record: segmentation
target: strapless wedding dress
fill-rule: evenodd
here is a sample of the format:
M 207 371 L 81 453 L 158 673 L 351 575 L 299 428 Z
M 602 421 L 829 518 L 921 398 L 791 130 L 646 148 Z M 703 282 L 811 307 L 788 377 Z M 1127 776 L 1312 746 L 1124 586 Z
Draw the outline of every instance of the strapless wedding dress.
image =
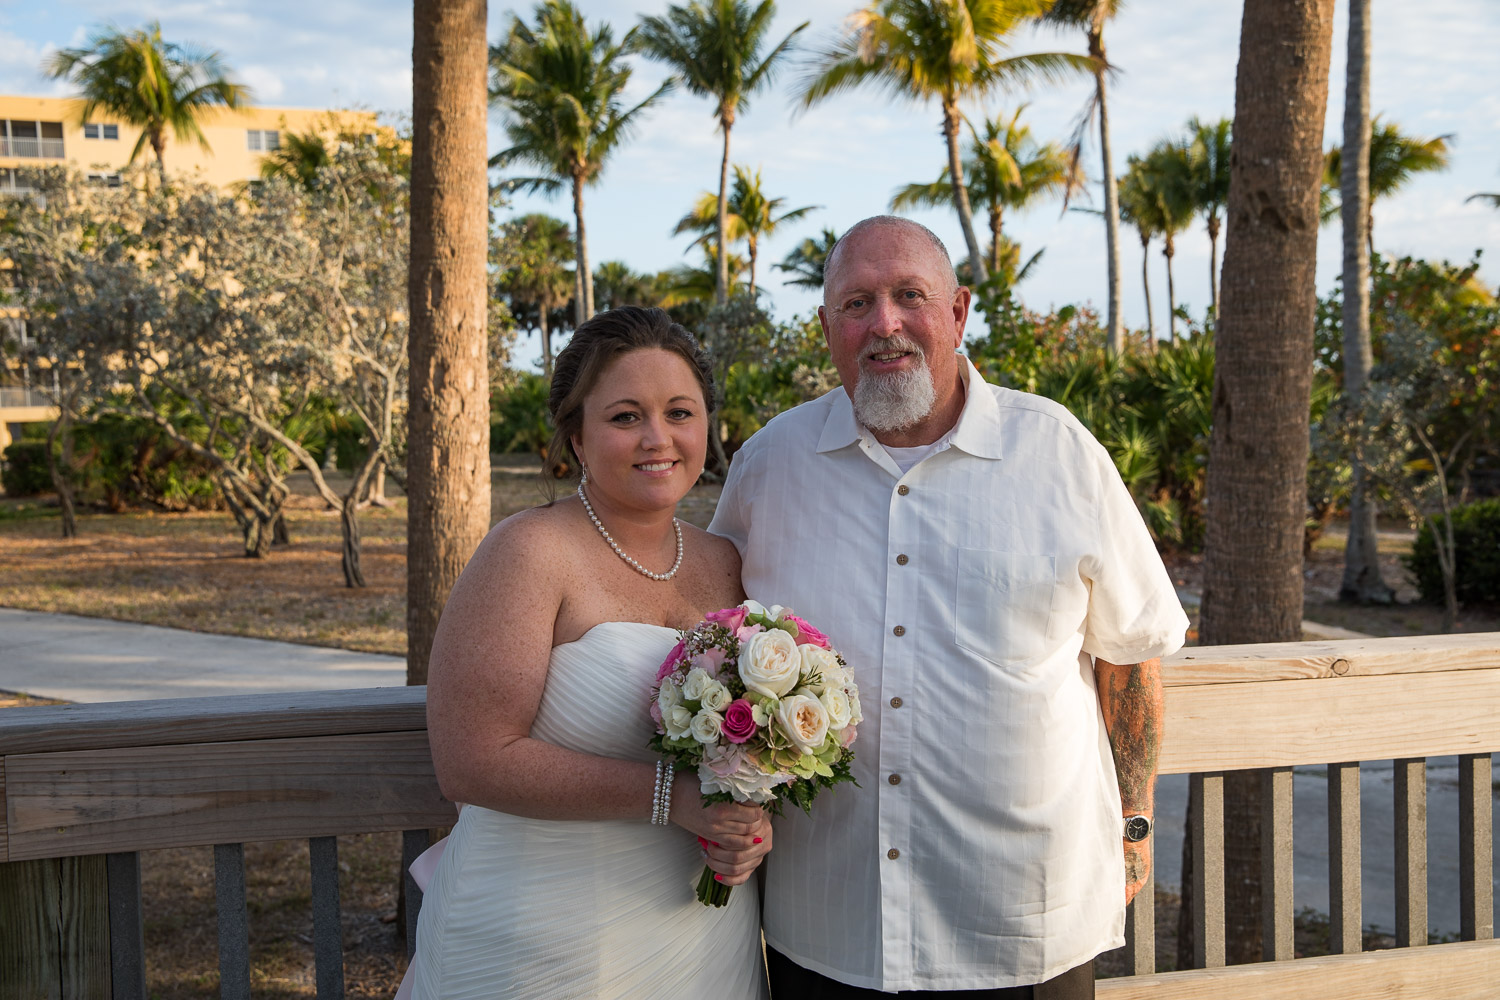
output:
M 412 986 L 415 1000 L 608 998 L 761 1000 L 766 994 L 754 883 L 736 888 L 724 909 L 705 907 L 695 899 L 694 886 L 703 866 L 695 836 L 678 826 L 651 826 L 647 801 L 637 821 L 548 821 L 515 816 L 469 805 L 463 810 L 427 888 L 420 915 Z M 606 622 L 552 651 L 546 684 L 530 736 L 586 754 L 647 762 L 656 760 L 647 745 L 653 730 L 647 711 L 654 673 L 678 637 L 673 629 L 644 623 Z

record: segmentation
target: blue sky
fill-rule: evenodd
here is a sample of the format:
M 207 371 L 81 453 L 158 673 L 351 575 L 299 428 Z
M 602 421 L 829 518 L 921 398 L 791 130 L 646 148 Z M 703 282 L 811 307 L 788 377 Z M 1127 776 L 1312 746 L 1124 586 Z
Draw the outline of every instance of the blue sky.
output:
M 131 27 L 159 18 L 168 38 L 217 49 L 265 106 L 359 106 L 398 114 L 410 108 L 411 5 L 390 0 L 131 2 L 120 0 L 0 0 L 0 93 L 66 93 L 35 70 L 48 51 L 83 43 L 92 27 L 107 23 Z M 1453 135 L 1452 169 L 1418 179 L 1399 195 L 1375 206 L 1377 250 L 1466 262 L 1477 248 L 1486 252 L 1481 275 L 1492 287 L 1500 277 L 1500 212 L 1463 199 L 1477 191 L 1500 191 L 1500 96 L 1492 56 L 1500 33 L 1500 5 L 1491 0 L 1430 0 L 1426 4 L 1374 3 L 1372 108 L 1416 135 Z M 766 188 L 795 206 L 823 206 L 763 247 L 761 273 L 778 317 L 810 311 L 818 300 L 806 291 L 779 287 L 779 273 L 768 268 L 803 237 L 886 210 L 893 191 L 905 182 L 934 179 L 945 162 L 937 107 L 891 101 L 877 90 L 858 91 L 797 113 L 792 98 L 802 66 L 795 61 L 741 118 L 733 134 L 732 159 L 762 169 Z M 1241 5 L 1223 0 L 1159 0 L 1129 5 L 1105 34 L 1110 57 L 1119 70 L 1110 95 L 1117 174 L 1127 156 L 1182 128 L 1189 117 L 1231 117 Z M 640 271 L 683 263 L 688 239 L 670 233 L 697 193 L 716 185 L 720 145 L 709 102 L 679 92 L 659 104 L 585 197 L 592 260 L 623 259 Z M 1020 293 L 1035 308 L 1106 300 L 1102 221 L 1051 203 L 1007 219 L 1007 231 L 1028 254 L 1045 247 L 1045 256 Z M 1066 139 L 1089 88 L 1081 84 L 1029 94 L 1001 94 L 967 112 L 995 114 L 1030 100 L 1025 118 L 1039 139 Z M 1178 301 L 1200 315 L 1208 303 L 1208 241 L 1201 224 L 1179 237 L 1174 272 Z M 775 31 L 777 38 L 804 19 L 811 22 L 801 58 L 836 31 L 856 0 L 783 0 Z M 1341 139 L 1346 3 L 1338 3 L 1325 146 Z M 1145 325 L 1139 240 L 1122 229 L 1125 318 L 1130 325 Z M 607 20 L 622 32 L 642 14 L 660 13 L 666 1 L 576 0 L 591 20 Z M 1339 270 L 1338 225 L 1324 228 L 1319 247 L 1318 284 L 1327 291 Z M 1042 32 L 1018 40 L 1015 51 L 1082 50 L 1082 34 Z M 1165 330 L 1165 273 L 1158 243 L 1149 260 L 1157 331 Z M 952 212 L 915 213 L 959 254 L 963 240 Z M 563 199 L 518 199 L 515 211 L 541 210 L 570 219 L 570 204 Z M 643 96 L 666 74 L 657 64 L 640 61 L 631 88 Z M 498 38 L 511 13 L 531 8 L 490 3 L 490 39 Z M 491 149 L 500 148 L 498 121 L 492 120 Z M 1096 148 L 1084 161 L 1098 179 Z M 534 351 L 523 345 L 516 360 L 524 364 Z

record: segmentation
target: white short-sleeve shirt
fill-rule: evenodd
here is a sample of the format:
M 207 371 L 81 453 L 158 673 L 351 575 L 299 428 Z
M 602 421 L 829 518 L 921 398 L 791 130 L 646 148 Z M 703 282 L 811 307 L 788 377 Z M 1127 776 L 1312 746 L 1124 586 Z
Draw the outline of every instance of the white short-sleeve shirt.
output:
M 1178 650 L 1188 623 L 1143 522 L 1105 451 L 1065 408 L 1047 399 L 989 385 L 966 361 L 968 392 L 949 444 L 903 473 L 884 448 L 858 424 L 842 387 L 776 417 L 736 454 L 711 530 L 734 540 L 743 558 L 743 583 L 750 598 L 789 606 L 828 634 L 856 674 L 865 718 L 855 743 L 857 788 L 844 784 L 816 800 L 811 818 L 792 808 L 776 827 L 763 920 L 767 943 L 801 965 L 851 985 L 888 991 L 998 988 L 1039 983 L 1123 943 L 1124 881 L 1119 791 L 1095 686 L 1091 657 L 1129 664 Z

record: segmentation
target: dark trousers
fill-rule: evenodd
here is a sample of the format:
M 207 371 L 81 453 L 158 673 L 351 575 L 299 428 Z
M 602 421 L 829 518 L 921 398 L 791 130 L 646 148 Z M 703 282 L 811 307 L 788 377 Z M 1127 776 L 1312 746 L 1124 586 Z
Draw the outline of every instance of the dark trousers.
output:
M 910 998 L 925 997 L 931 1000 L 1057 1000 L 1094 1000 L 1094 961 L 1090 961 L 1040 984 L 996 989 L 937 991 L 902 991 L 894 994 L 847 985 L 800 966 L 775 950 L 767 948 L 767 958 L 772 1000 L 861 1000 L 896 997 Z

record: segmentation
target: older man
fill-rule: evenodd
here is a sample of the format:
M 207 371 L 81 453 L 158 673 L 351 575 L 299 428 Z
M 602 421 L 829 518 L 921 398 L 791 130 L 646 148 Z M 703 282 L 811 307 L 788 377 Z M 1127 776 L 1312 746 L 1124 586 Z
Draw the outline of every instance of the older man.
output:
M 1141 518 L 1104 450 L 1066 409 L 1046 399 L 989 385 L 958 352 L 970 304 L 937 237 L 911 221 L 877 216 L 847 231 L 828 259 L 820 320 L 843 387 L 775 418 L 736 455 L 712 529 L 736 541 L 750 597 L 788 605 L 828 632 L 855 671 L 864 705 L 854 764 L 859 788 L 844 787 L 818 801 L 813 818 L 794 814 L 778 823 L 776 848 L 768 860 L 764 923 L 775 999 L 860 997 L 874 991 L 980 991 L 964 996 L 1062 998 L 1093 997 L 1092 958 L 1123 943 L 1124 905 L 1150 876 L 1149 832 L 1162 706 L 1158 658 L 1181 646 L 1187 622 Z

